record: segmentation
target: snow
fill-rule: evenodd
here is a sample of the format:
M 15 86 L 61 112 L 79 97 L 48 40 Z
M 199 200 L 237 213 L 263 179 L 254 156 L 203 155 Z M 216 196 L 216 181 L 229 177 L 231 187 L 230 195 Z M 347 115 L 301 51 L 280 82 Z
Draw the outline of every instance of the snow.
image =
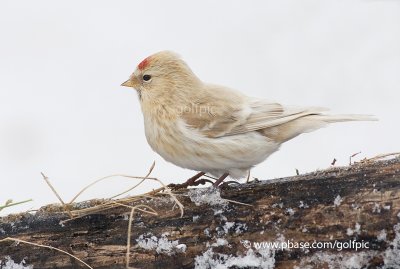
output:
M 384 269 L 395 268 L 400 268 L 400 258 L 399 260 L 400 252 L 400 224 L 396 224 L 394 227 L 395 234 L 395 238 L 393 240 L 390 244 L 390 247 L 387 248 L 383 256 L 384 258 L 384 262 L 385 266 L 383 267 Z
M 211 237 L 210 230 L 211 229 L 207 228 L 203 231 L 204 233 L 207 237 Z
M 295 212 L 292 208 L 287 208 L 286 211 L 290 216 L 293 216 Z
M 389 246 L 382 254 L 375 250 L 367 251 L 362 251 L 354 253 L 338 252 L 337 253 L 317 252 L 302 261 L 296 269 L 311 269 L 316 267 L 314 266 L 325 264 L 328 269 L 334 269 L 338 268 L 345 269 L 355 269 L 368 268 L 370 260 L 374 257 L 380 256 L 383 257 L 384 264 L 380 269 L 387 269 L 400 268 L 400 224 L 394 225 L 395 237 L 392 242 L 387 242 Z M 378 240 L 386 241 L 386 230 L 382 230 L 377 237 Z M 355 232 L 360 232 L 360 225 L 356 225 Z
M 188 194 L 191 201 L 195 203 L 197 206 L 204 205 L 209 205 L 213 206 L 218 205 L 222 205 L 224 206 L 228 204 L 228 203 L 225 199 L 221 198 L 219 189 L 211 187 L 212 188 L 201 188 L 191 189 Z
M 177 251 L 182 253 L 186 252 L 187 246 L 184 244 L 180 244 L 176 246 L 176 249 L 179 250 Z
M 361 225 L 358 223 L 355 224 L 355 228 L 354 230 L 351 228 L 347 228 L 347 234 L 348 236 L 352 236 L 354 234 L 360 234 L 361 230 L 360 231 Z
M 173 241 L 169 241 L 167 237 L 168 233 L 166 233 L 162 234 L 160 238 L 158 238 L 150 233 L 146 233 L 148 234 L 140 235 L 137 240 L 138 246 L 147 250 L 154 250 L 158 253 L 161 253 L 166 254 L 170 256 L 173 254 L 181 252 L 185 252 L 187 248 L 185 244 L 179 244 L 178 240 Z
M 358 223 L 356 223 L 355 228 L 355 232 L 356 234 L 360 234 L 361 230 L 360 231 L 361 225 Z
M 337 195 L 334 201 L 334 204 L 337 208 L 337 206 L 341 206 L 340 205 L 343 200 L 340 195 Z
M 240 234 L 247 230 L 247 225 L 244 223 L 237 223 L 236 225 L 235 232 L 236 234 Z
M 25 265 L 25 261 L 23 260 L 18 264 L 13 261 L 10 257 L 5 257 L 5 260 L 0 260 L 0 268 L 3 269 L 33 269 L 33 266 L 31 265 Z
M 244 256 L 235 256 L 224 254 L 216 253 L 210 248 L 200 256 L 195 257 L 195 269 L 228 269 L 233 267 L 238 268 L 246 268 L 251 267 L 267 269 L 271 269 L 275 267 L 275 254 L 274 250 L 267 249 L 263 249 L 257 252 L 251 249 L 247 250 Z
M 334 269 L 338 268 L 343 269 L 357 269 L 366 268 L 369 263 L 369 260 L 374 256 L 374 252 L 359 252 L 351 254 L 346 253 L 342 252 L 338 253 L 316 252 L 316 253 L 302 261 L 299 266 L 294 267 L 294 269 L 313 269 L 317 265 L 325 264 L 329 267 L 323 267 L 325 268 Z
M 226 222 L 223 227 L 223 229 L 226 235 L 228 233 L 229 229 L 231 229 L 235 224 L 235 222 Z
M 300 203 L 299 206 L 299 208 L 309 208 L 309 206 L 302 201 L 298 202 Z
M 379 204 L 378 203 L 374 203 L 374 205 L 372 211 L 374 213 L 381 213 L 381 209 Z
M 382 241 L 386 241 L 387 234 L 385 228 L 384 230 L 380 230 L 382 231 L 378 234 L 377 239 L 377 240 Z
M 217 238 L 216 242 L 211 245 L 211 246 L 216 247 L 221 246 L 228 245 L 228 241 L 226 239 L 222 238 Z

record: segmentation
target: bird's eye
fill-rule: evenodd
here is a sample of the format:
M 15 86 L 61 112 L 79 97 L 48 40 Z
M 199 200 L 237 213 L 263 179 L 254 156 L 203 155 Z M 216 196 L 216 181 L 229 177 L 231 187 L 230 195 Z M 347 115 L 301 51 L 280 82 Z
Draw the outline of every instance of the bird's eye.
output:
M 143 80 L 145 81 L 149 81 L 151 79 L 151 75 L 146 75 L 148 74 L 144 75 L 143 76 Z

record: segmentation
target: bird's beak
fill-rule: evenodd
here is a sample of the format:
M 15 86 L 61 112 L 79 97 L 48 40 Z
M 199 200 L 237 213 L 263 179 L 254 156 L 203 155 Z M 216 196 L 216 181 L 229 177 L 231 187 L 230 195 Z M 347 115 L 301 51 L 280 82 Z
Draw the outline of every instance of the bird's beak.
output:
M 128 79 L 128 80 L 122 83 L 121 86 L 130 87 L 134 87 L 134 84 L 132 80 L 130 79 Z

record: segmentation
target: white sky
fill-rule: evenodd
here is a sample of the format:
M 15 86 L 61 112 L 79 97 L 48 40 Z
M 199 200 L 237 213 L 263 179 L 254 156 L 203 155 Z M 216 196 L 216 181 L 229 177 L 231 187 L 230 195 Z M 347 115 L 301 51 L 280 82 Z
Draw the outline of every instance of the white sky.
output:
M 151 150 L 145 139 L 141 112 L 135 91 L 120 86 L 144 57 L 161 50 L 169 49 L 179 53 L 202 80 L 232 87 L 253 96 L 276 100 L 284 104 L 331 107 L 333 113 L 356 113 L 375 114 L 381 121 L 375 122 L 337 124 L 310 134 L 303 135 L 283 145 L 282 149 L 253 170 L 252 175 L 261 179 L 294 175 L 296 167 L 301 173 L 328 167 L 335 157 L 338 165 L 346 165 L 351 154 L 362 151 L 358 159 L 399 150 L 400 52 L 400 1 L 231 1 L 161 1 L 2 1 L 0 3 L 0 204 L 11 198 L 16 201 L 33 198 L 36 202 L 6 210 L 2 214 L 31 208 L 57 201 L 42 179 L 39 172 L 44 172 L 65 199 L 69 200 L 82 187 L 97 178 L 116 173 L 143 176 L 155 159 L 156 165 L 153 174 L 167 183 L 182 182 L 195 173 L 168 163 Z M 119 179 L 105 182 L 92 189 L 82 198 L 107 197 L 132 185 L 132 180 Z M 146 189 L 158 187 L 154 182 L 148 182 Z

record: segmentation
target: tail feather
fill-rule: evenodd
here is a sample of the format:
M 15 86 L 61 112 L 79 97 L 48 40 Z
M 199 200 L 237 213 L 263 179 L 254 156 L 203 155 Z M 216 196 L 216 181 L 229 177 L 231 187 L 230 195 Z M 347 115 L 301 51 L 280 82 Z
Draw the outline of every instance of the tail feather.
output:
M 338 115 L 316 114 L 310 114 L 305 116 L 304 116 L 280 125 L 269 128 L 263 129 L 261 132 L 266 136 L 274 140 L 279 143 L 282 143 L 291 139 L 301 134 L 313 131 L 324 127 L 328 124 L 337 122 L 356 121 L 378 121 L 375 117 L 371 115 L 348 114 Z
M 308 117 L 321 121 L 328 123 L 342 122 L 351 121 L 375 121 L 379 120 L 372 115 L 352 114 L 345 114 L 333 115 L 319 114 L 317 115 L 311 115 Z

